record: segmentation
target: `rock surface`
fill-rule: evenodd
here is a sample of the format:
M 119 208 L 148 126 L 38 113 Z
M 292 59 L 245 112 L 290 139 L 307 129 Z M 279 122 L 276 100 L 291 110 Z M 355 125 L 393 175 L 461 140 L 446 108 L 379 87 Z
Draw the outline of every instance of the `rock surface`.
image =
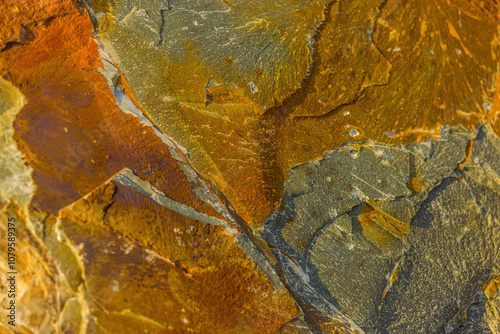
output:
M 500 329 L 500 85 L 498 50 L 499 5 L 493 1 L 295 1 L 277 1 L 66 0 L 30 2 L 11 0 L 0 3 L 0 236 L 7 241 L 11 219 L 16 221 L 16 328 L 0 317 L 1 333 L 409 333 L 499 333 Z M 8 252 L 1 251 L 0 306 L 8 306 Z
M 340 317 L 348 316 L 366 333 L 424 332 L 428 330 L 437 333 L 452 332 L 474 321 L 492 325 L 499 321 L 497 317 L 486 317 L 485 304 L 462 321 L 476 295 L 481 296 L 481 285 L 496 276 L 499 269 L 500 224 L 497 218 L 500 200 L 499 174 L 500 142 L 489 126 L 480 126 L 475 134 L 462 128 L 443 128 L 443 140 L 432 140 L 405 146 L 388 146 L 372 142 L 349 144 L 325 153 L 324 158 L 293 168 L 291 177 L 285 184 L 285 194 L 279 208 L 263 223 L 264 238 L 275 247 L 274 251 L 291 281 L 297 282 L 293 288 L 320 308 Z

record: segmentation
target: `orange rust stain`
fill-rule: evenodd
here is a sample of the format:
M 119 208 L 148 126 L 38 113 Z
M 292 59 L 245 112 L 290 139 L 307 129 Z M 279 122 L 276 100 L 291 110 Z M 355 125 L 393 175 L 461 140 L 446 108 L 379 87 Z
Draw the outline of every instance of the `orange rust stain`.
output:
M 390 281 L 391 284 L 394 284 L 395 280 L 396 281 L 398 277 L 398 268 L 399 268 L 397 265 L 393 272 L 391 276 L 389 281 Z
M 417 178 L 418 177 L 410 176 L 409 184 L 408 182 L 408 187 L 413 194 L 417 194 L 421 192 L 422 191 L 424 187 L 424 183 Z
M 392 286 L 397 279 L 398 277 L 398 273 L 399 267 L 400 266 L 396 265 L 389 279 L 389 284 L 384 291 L 382 298 L 382 300 L 385 298 L 389 290 L 390 286 Z M 382 308 L 380 308 L 379 311 L 380 314 L 382 309 Z
M 119 69 L 118 69 L 119 75 L 119 77 L 117 83 L 118 87 L 123 89 L 124 94 L 133 102 L 135 106 L 139 108 L 143 113 L 146 117 L 148 115 L 147 114 L 144 110 L 144 109 L 138 100 L 135 94 L 129 84 L 125 79 L 123 75 Z M 118 68 L 116 65 L 113 61 L 113 63 L 117 69 Z
M 383 293 L 382 300 L 386 297 L 388 290 L 387 288 L 386 288 Z M 380 308 L 379 313 L 381 313 L 381 309 Z
M 0 48 L 5 50 L 11 47 L 17 47 L 29 43 L 35 36 L 37 29 L 43 29 L 50 24 L 53 17 L 65 15 L 69 12 L 73 11 L 73 4 L 67 0 L 39 0 L 35 2 L 31 2 L 20 0 L 0 1 L 0 13 L 2 13 L 2 23 L 0 26 Z
M 362 209 L 362 213 L 358 217 L 359 221 L 363 231 L 363 235 L 366 239 L 377 247 L 384 252 L 389 251 L 397 240 L 397 233 L 394 232 L 394 228 L 385 222 L 379 213 L 374 209 L 367 205 L 363 205 Z
M 468 163 L 470 162 L 473 145 L 474 140 L 469 140 L 466 147 L 465 151 L 466 153 L 466 157 L 462 160 L 464 161 L 459 162 L 457 167 L 460 169 L 463 169 L 463 165 Z
M 459 41 L 461 41 L 461 37 L 460 36 L 455 29 L 452 23 L 448 20 L 446 20 L 446 21 L 450 34 Z
M 500 288 L 500 276 L 496 276 L 491 279 L 486 283 L 483 286 L 483 290 L 487 298 L 489 299 L 495 295 Z

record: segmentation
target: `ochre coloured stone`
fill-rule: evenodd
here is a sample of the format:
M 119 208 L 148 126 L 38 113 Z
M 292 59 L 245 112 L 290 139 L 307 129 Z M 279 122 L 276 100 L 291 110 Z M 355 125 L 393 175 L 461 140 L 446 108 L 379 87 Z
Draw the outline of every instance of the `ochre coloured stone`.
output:
M 61 302 L 70 290 L 66 283 L 58 277 L 58 270 L 52 258 L 43 245 L 32 235 L 25 215 L 16 204 L 0 202 L 0 236 L 7 246 L 8 234 L 8 228 L 15 226 L 15 252 L 9 252 L 15 256 L 14 270 L 18 275 L 7 274 L 13 270 L 8 266 L 8 250 L 2 251 L 0 269 L 4 281 L 1 286 L 1 305 L 4 310 L 8 307 L 11 300 L 15 300 L 15 332 L 10 330 L 14 328 L 6 323 L 10 320 L 5 314 L 1 319 L 0 332 L 5 333 L 32 333 L 32 328 L 49 333 L 53 333 L 59 321 Z M 14 288 L 12 289 L 7 278 L 15 276 Z M 9 291 L 15 294 L 15 298 L 9 298 Z
M 86 284 L 95 301 L 90 311 L 97 319 L 97 324 L 108 331 L 120 331 L 129 328 L 139 329 L 146 328 L 159 333 L 166 331 L 179 332 L 188 331 L 214 333 L 220 331 L 231 332 L 268 333 L 277 331 L 282 325 L 297 315 L 294 304 L 286 291 L 276 291 L 268 277 L 257 268 L 238 247 L 232 236 L 227 234 L 223 227 L 207 225 L 171 211 L 132 190 L 111 182 L 97 188 L 94 192 L 61 211 L 61 227 L 73 244 L 82 245 L 81 252 L 85 266 Z
M 194 196 L 182 172 L 171 157 L 167 146 L 154 134 L 152 129 L 141 124 L 137 118 L 123 113 L 118 107 L 104 77 L 98 70 L 102 63 L 97 52 L 97 48 L 90 31 L 92 27 L 88 17 L 79 13 L 72 5 L 65 2 L 67 15 L 53 17 L 58 11 L 53 12 L 51 7 L 45 8 L 45 17 L 50 18 L 46 26 L 38 25 L 33 29 L 35 37 L 29 44 L 4 51 L 0 56 L 0 71 L 26 96 L 27 104 L 18 115 L 15 124 L 15 136 L 21 151 L 26 154 L 26 160 L 34 170 L 33 177 L 37 186 L 37 191 L 32 203 L 33 207 L 53 213 L 94 189 L 123 167 L 134 168 L 139 176 L 150 181 L 169 196 L 188 205 L 193 205 L 212 214 L 217 214 L 211 207 Z

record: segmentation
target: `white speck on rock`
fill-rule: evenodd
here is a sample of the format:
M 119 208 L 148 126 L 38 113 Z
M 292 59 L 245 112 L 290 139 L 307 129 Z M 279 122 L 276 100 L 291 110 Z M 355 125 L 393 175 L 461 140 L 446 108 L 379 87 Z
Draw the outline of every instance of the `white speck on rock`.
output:
M 351 130 L 347 131 L 348 135 L 352 137 L 356 137 L 360 134 L 359 133 L 356 129 L 349 129 Z
M 111 287 L 111 290 L 116 292 L 119 291 L 119 282 L 117 280 L 113 280 L 113 283 Z

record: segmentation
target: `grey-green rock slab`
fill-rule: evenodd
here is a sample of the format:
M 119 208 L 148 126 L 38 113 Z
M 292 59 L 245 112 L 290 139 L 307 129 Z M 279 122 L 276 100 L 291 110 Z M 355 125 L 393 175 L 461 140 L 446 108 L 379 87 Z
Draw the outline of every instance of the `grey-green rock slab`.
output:
M 442 138 L 404 146 L 391 146 L 375 143 L 348 143 L 339 148 L 325 153 L 324 158 L 292 168 L 290 179 L 285 182 L 285 192 L 280 207 L 263 223 L 264 237 L 272 246 L 294 291 L 326 314 L 342 314 L 352 330 L 358 328 L 367 333 L 437 333 L 466 332 L 474 326 L 489 333 L 499 320 L 490 303 L 485 301 L 481 285 L 500 273 L 500 148 L 499 140 L 488 125 L 480 125 L 475 132 L 459 127 L 442 127 Z M 366 210 L 376 213 L 405 228 L 394 229 L 375 218 L 366 226 Z M 415 179 L 422 185 L 418 190 L 409 186 Z

